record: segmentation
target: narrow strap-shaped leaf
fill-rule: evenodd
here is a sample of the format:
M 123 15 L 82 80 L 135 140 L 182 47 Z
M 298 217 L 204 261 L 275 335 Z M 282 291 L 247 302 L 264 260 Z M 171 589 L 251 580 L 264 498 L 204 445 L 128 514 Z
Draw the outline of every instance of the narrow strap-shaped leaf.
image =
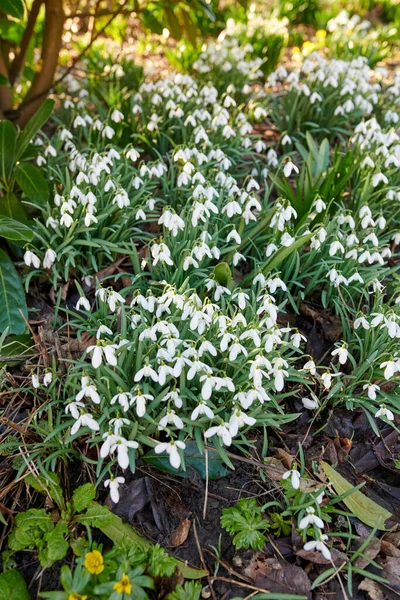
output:
M 0 304 L 1 308 L 0 315 L 0 332 L 4 331 L 9 326 L 9 334 L 20 334 L 25 332 L 26 325 L 21 313 L 27 318 L 27 309 L 24 291 L 22 285 L 20 278 L 12 262 L 6 253 L 0 249 Z
M 0 122 L 0 175 L 3 181 L 7 181 L 11 174 L 14 162 L 16 141 L 16 132 L 13 125 L 10 121 L 4 120 Z
M 50 99 L 46 99 L 24 128 L 18 140 L 16 154 L 16 161 L 20 158 L 32 139 L 49 118 L 54 108 L 54 101 Z

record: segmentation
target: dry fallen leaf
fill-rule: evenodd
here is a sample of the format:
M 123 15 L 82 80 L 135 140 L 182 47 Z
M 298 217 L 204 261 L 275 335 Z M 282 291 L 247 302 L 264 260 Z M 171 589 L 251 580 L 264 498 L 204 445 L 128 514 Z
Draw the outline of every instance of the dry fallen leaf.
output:
M 359 590 L 367 592 L 368 595 L 371 600 L 384 600 L 385 597 L 383 593 L 376 582 L 368 578 L 364 578 L 361 582 L 358 587 Z
M 308 551 L 301 549 L 296 552 L 296 555 L 311 562 L 315 564 L 324 565 L 331 565 L 331 560 L 327 560 L 319 551 Z M 332 547 L 331 551 L 332 561 L 335 566 L 339 566 L 345 562 L 349 561 L 347 555 Z
M 378 555 L 381 549 L 381 540 L 375 537 L 373 537 L 370 542 L 366 548 L 364 548 L 363 553 L 367 558 L 360 556 L 355 560 L 355 566 L 359 568 L 364 569 L 371 563 L 368 558 L 372 560 Z M 361 537 L 354 541 L 355 550 L 357 549 L 366 541 Z
M 266 591 L 292 594 L 294 593 L 311 598 L 311 584 L 307 575 L 303 569 L 297 566 L 284 562 L 280 562 L 274 558 L 267 558 L 261 553 L 255 553 L 243 573 L 254 582 L 256 586 Z
M 182 545 L 186 540 L 188 536 L 190 530 L 191 522 L 188 518 L 184 518 L 181 522 L 176 528 L 170 535 L 170 542 L 172 546 L 176 547 Z

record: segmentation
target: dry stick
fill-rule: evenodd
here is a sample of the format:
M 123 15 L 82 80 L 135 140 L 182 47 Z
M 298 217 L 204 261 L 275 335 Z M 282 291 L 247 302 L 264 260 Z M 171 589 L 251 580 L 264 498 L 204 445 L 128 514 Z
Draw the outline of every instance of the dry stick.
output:
M 245 582 L 250 582 L 250 580 L 239 573 L 238 573 L 233 569 L 231 568 L 229 564 L 222 560 L 217 557 L 211 550 L 207 549 L 204 550 L 209 554 L 227 571 L 231 574 Z
M 205 466 L 206 476 L 205 493 L 203 511 L 203 520 L 207 519 L 206 518 L 207 509 L 208 495 L 209 478 L 208 463 L 208 451 L 206 446 L 205 451 Z
M 205 562 L 203 553 L 200 544 L 198 537 L 195 519 L 193 521 L 193 530 L 196 543 L 201 563 L 204 570 L 208 572 L 208 570 Z M 213 600 L 217 600 L 213 589 L 212 580 L 209 574 L 207 576 L 208 584 Z
M 25 108 L 35 101 L 42 97 L 47 95 L 49 91 L 65 79 L 74 68 L 76 63 L 80 61 L 81 59 L 91 47 L 97 39 L 121 12 L 127 1 L 125 0 L 120 6 L 117 11 L 114 12 L 111 17 L 107 22 L 96 34 L 87 46 L 83 50 L 78 56 L 73 59 L 72 63 L 60 77 L 53 82 L 51 86 L 40 92 L 31 97 L 23 106 Z M 11 112 L 18 113 L 22 107 L 22 105 L 15 110 Z
M 340 566 L 336 571 L 326 579 L 324 579 L 321 583 L 316 586 L 316 588 L 326 584 L 328 582 L 332 580 L 347 563 L 347 561 L 346 561 L 341 565 Z M 333 561 L 331 561 L 334 568 L 335 568 Z M 347 596 L 344 593 L 345 597 Z
M 222 581 L 233 584 L 237 586 L 245 588 L 256 591 L 256 592 L 269 593 L 269 590 L 262 588 L 249 584 L 243 583 L 230 578 L 222 577 L 216 576 L 218 577 L 214 577 L 214 580 L 218 581 Z

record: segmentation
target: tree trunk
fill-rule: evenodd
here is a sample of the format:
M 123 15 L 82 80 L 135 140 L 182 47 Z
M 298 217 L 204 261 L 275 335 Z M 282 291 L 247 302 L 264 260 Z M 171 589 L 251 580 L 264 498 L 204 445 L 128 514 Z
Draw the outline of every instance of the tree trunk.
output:
M 30 118 L 36 111 L 47 95 L 53 82 L 54 75 L 58 62 L 59 53 L 61 48 L 64 19 L 64 14 L 62 0 L 44 0 L 46 9 L 42 51 L 41 60 L 42 65 L 40 70 L 36 75 L 30 89 L 18 110 L 16 122 L 19 126 L 23 127 Z
M 11 66 L 9 74 L 9 79 L 12 86 L 20 75 L 23 69 L 27 50 L 33 34 L 35 26 L 41 6 L 44 0 L 34 0 L 31 10 L 29 14 L 27 23 L 19 49 Z
M 12 108 L 12 91 L 9 86 L 5 85 L 0 85 L 0 118 L 4 118 L 4 113 Z M 3 49 L 3 40 L 0 40 L 0 74 L 8 80 L 9 73 L 7 64 L 4 58 Z

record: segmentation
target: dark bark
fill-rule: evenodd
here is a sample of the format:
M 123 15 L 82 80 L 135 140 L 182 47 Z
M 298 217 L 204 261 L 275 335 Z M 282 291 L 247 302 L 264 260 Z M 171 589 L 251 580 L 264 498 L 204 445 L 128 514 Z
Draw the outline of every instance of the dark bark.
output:
M 18 109 L 17 124 L 23 127 L 40 105 L 51 88 L 53 81 L 55 72 L 58 62 L 59 53 L 61 48 L 64 19 L 64 14 L 62 0 L 44 0 L 46 10 L 40 71 L 36 75 L 30 88 L 22 104 Z
M 28 19 L 19 50 L 11 66 L 9 74 L 9 82 L 13 85 L 20 75 L 24 65 L 26 53 L 30 43 L 41 6 L 45 0 L 34 0 Z

